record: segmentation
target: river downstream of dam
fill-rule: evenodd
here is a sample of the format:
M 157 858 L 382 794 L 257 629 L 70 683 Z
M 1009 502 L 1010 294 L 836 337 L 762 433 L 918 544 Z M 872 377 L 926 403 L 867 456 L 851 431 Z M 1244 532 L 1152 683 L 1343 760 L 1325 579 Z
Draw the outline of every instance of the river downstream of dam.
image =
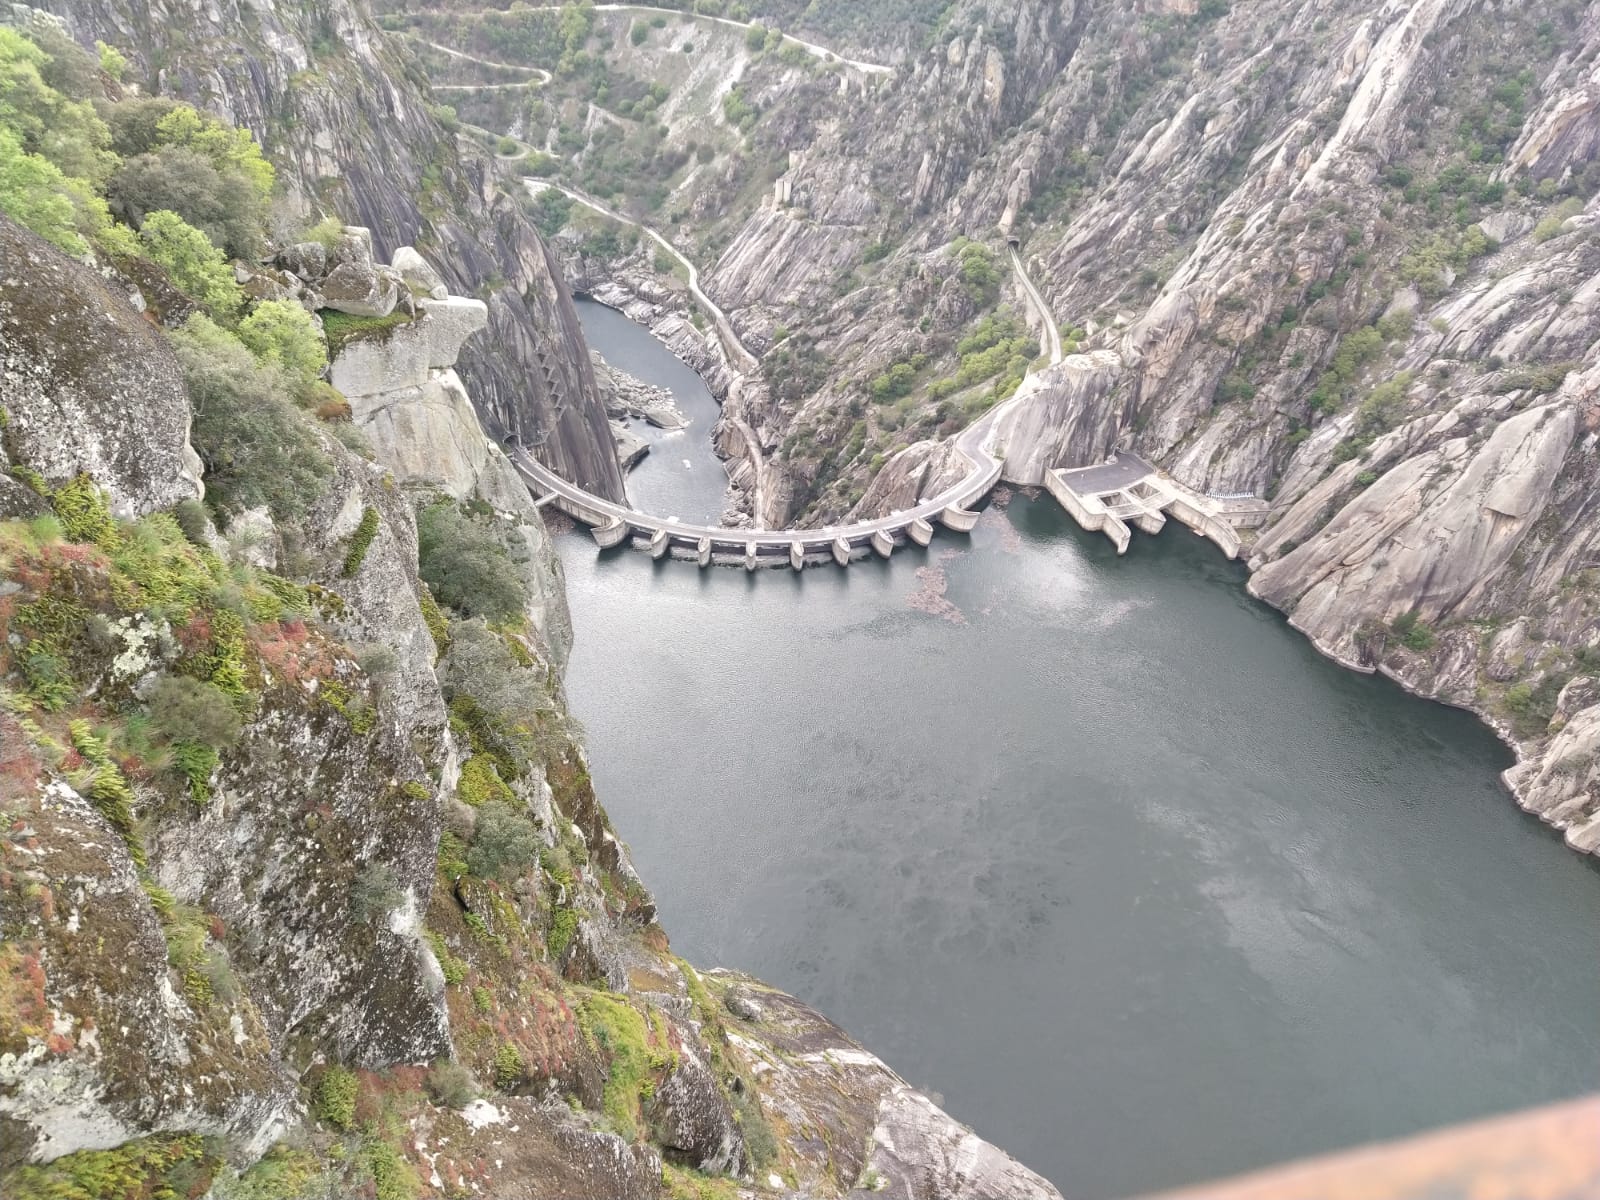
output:
M 1182 529 L 1136 539 L 1126 558 L 1075 527 L 1050 498 L 1000 492 L 969 538 L 941 533 L 930 549 L 800 573 L 707 569 L 624 550 L 601 554 L 581 532 L 559 538 L 576 635 L 566 689 L 587 736 L 595 787 L 654 895 L 676 951 L 695 963 L 744 969 L 816 1006 L 956 1116 L 1076 1197 L 1098 1200 L 1210 1177 L 1582 1092 L 1600 1080 L 1600 980 L 1593 939 L 1600 922 L 1600 870 L 1515 806 L 1496 778 L 1510 756 L 1477 720 L 1332 665 L 1242 588 L 1243 570 Z M 701 503 L 722 485 L 703 420 L 628 486 L 640 509 Z M 589 340 L 611 360 L 655 383 L 649 347 L 677 363 L 639 327 L 596 322 L 584 306 Z

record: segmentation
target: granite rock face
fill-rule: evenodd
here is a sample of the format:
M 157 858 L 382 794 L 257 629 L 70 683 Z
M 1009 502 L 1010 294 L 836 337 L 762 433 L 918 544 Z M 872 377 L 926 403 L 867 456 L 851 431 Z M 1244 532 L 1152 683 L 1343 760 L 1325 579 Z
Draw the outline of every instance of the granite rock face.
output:
M 1389 622 L 1408 612 L 1431 624 L 1448 619 L 1469 607 L 1500 572 L 1544 510 L 1556 476 L 1574 440 L 1578 420 L 1572 406 L 1560 403 L 1529 408 L 1500 424 L 1476 448 L 1467 437 L 1453 437 L 1404 460 L 1340 508 L 1334 519 L 1317 529 L 1280 521 L 1262 550 L 1267 551 L 1299 532 L 1306 537 L 1294 550 L 1263 565 L 1250 581 L 1251 592 L 1291 613 L 1291 621 L 1334 658 L 1356 658 L 1357 630 L 1365 620 Z M 1310 510 L 1349 489 L 1360 465 L 1352 463 L 1334 472 L 1308 494 L 1303 507 Z
M 8 218 L 0 214 L 0 349 L 5 421 L 0 431 L 0 470 L 24 463 L 53 487 L 86 472 L 108 489 L 119 515 L 138 516 L 201 494 L 201 465 L 189 442 L 190 415 L 180 367 L 159 331 L 130 306 L 126 298 L 88 268 L 62 255 Z
M 800 1178 L 801 1194 L 811 1194 L 824 1178 L 834 1178 L 840 1191 L 852 1196 L 880 1193 L 919 1200 L 1059 1200 L 1060 1193 L 1044 1179 L 955 1121 L 927 1096 L 913 1088 L 831 1022 L 795 998 L 733 971 L 704 972 L 702 981 L 732 1015 L 724 1022 L 727 1050 L 753 1081 L 766 1120 L 802 1134 L 794 1141 L 791 1168 Z

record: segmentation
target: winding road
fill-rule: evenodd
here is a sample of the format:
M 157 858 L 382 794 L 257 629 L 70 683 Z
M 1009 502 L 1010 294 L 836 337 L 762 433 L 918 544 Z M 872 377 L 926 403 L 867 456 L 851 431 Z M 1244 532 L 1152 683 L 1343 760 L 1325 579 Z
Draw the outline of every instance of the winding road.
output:
M 1041 352 L 1048 354 L 1050 366 L 1060 363 L 1063 357 L 1063 348 L 1058 327 L 1042 295 L 1027 274 L 1017 247 L 1011 245 L 1009 252 L 1013 267 L 1020 284 L 1041 320 Z
M 730 18 L 656 6 L 627 4 L 594 4 L 592 10 L 598 12 L 624 12 L 631 11 L 660 14 L 691 20 L 712 22 L 747 31 L 753 27 L 753 23 L 738 21 Z M 782 40 L 798 46 L 817 58 L 829 62 L 836 61 L 865 74 L 885 76 L 892 74 L 894 70 L 892 66 L 847 58 L 828 48 L 805 40 L 779 30 Z M 559 5 L 526 6 L 517 12 L 558 12 L 567 6 Z M 459 16 L 488 15 L 505 15 L 499 10 L 480 10 L 453 14 Z
M 640 229 L 686 269 L 690 294 L 711 317 L 728 360 L 742 373 L 747 374 L 759 369 L 759 359 L 748 350 L 739 339 L 724 311 L 701 290 L 698 268 L 661 234 L 650 226 L 627 216 L 574 189 L 542 179 L 524 178 L 524 184 L 532 194 L 554 189 L 575 201 L 611 219 Z
M 400 36 L 452 57 L 497 70 L 526 72 L 539 77 L 535 80 L 504 84 L 431 84 L 433 90 L 461 90 L 471 88 L 522 87 L 547 85 L 553 77 L 549 71 L 543 68 L 488 60 L 421 37 L 411 32 L 402 32 Z

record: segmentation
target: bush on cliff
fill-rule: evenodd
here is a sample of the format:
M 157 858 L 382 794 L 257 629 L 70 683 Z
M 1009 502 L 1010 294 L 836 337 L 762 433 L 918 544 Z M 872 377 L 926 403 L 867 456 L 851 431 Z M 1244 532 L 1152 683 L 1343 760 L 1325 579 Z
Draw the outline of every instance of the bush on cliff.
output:
M 191 226 L 173 211 L 157 211 L 149 214 L 140 230 L 140 239 L 145 255 L 164 269 L 177 287 L 204 307 L 214 317 L 225 321 L 236 313 L 244 299 L 228 262 L 202 231 Z
M 246 257 L 258 251 L 274 183 L 274 171 L 247 130 L 234 129 L 185 105 L 153 100 L 132 119 L 115 125 L 117 150 L 127 156 L 107 182 L 107 194 L 113 210 L 133 224 L 142 224 L 145 214 L 160 210 L 175 211 L 231 256 Z
M 239 340 L 198 313 L 171 335 L 190 391 L 194 414 L 192 441 L 206 465 L 207 503 L 215 510 L 229 515 L 265 503 L 277 520 L 293 523 L 331 474 L 331 465 L 316 438 L 287 397 L 282 373 L 259 363 Z
M 480 878 L 510 880 L 520 874 L 536 861 L 542 844 L 532 821 L 518 812 L 513 806 L 497 801 L 490 801 L 477 808 L 472 841 L 468 849 L 466 861 L 471 874 Z
M 438 601 L 466 616 L 502 620 L 519 615 L 527 599 L 526 588 L 508 553 L 490 528 L 465 516 L 454 504 L 446 501 L 427 506 L 418 514 L 419 571 Z
M 272 300 L 258 303 L 240 323 L 237 332 L 239 338 L 262 364 L 279 369 L 300 396 L 306 394 L 320 377 L 327 364 L 327 353 L 322 334 L 312 316 L 300 305 L 292 301 Z

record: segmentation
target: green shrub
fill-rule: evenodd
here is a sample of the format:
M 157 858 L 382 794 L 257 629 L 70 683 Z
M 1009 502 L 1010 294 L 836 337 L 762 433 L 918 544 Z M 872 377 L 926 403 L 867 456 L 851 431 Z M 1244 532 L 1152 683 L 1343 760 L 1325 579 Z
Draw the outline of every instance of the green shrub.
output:
M 478 1092 L 476 1084 L 471 1074 L 464 1065 L 444 1058 L 434 1063 L 426 1078 L 426 1087 L 437 1104 L 448 1108 L 461 1110 L 477 1098 Z
M 175 1200 L 204 1193 L 223 1164 L 221 1157 L 209 1149 L 199 1134 L 157 1134 L 105 1150 L 81 1150 L 57 1158 L 45 1165 L 21 1165 L 8 1177 L 5 1195 L 11 1200 Z
M 312 1099 L 312 1110 L 317 1119 L 337 1129 L 349 1130 L 354 1123 L 358 1086 L 358 1080 L 354 1073 L 340 1065 L 329 1065 L 315 1083 Z
M 243 344 L 211 321 L 197 313 L 171 336 L 183 369 L 194 411 L 191 440 L 205 463 L 208 500 L 214 509 L 231 514 L 266 503 L 275 519 L 291 523 L 321 491 L 333 467 L 314 434 L 285 395 L 280 373 L 259 363 Z
M 327 352 L 322 333 L 314 318 L 298 303 L 284 299 L 258 302 L 238 326 L 237 336 L 262 364 L 279 369 L 298 394 L 304 394 L 320 376 L 327 364 Z
M 532 219 L 539 230 L 547 239 L 553 237 L 567 225 L 575 202 L 568 196 L 552 187 L 546 187 L 528 201 Z
M 778 1158 L 778 1144 L 770 1126 L 762 1114 L 759 1103 L 749 1088 L 730 1093 L 734 1115 L 743 1135 L 747 1151 L 757 1172 L 764 1172 Z
M 418 543 L 419 571 L 436 600 L 467 616 L 502 620 L 520 614 L 527 598 L 526 586 L 510 556 L 490 528 L 465 516 L 454 504 L 446 501 L 426 506 L 418 515 Z
M 463 765 L 457 791 L 458 798 L 470 806 L 478 807 L 488 802 L 513 803 L 515 798 L 508 786 L 503 782 L 488 755 L 475 755 Z
M 226 749 L 235 743 L 241 728 L 240 718 L 228 695 L 214 684 L 183 676 L 164 676 L 155 684 L 148 701 L 148 709 L 156 728 L 171 742 L 194 742 L 217 749 Z
M 80 221 L 77 200 L 84 190 L 44 157 L 25 151 L 21 140 L 11 131 L 0 126 L 0 209 L 26 228 L 70 255 L 83 255 L 88 247 L 79 230 Z
M 1568 220 L 1583 210 L 1583 202 L 1575 196 L 1564 201 L 1552 210 L 1535 225 L 1533 232 L 1535 240 L 1542 243 L 1555 237 L 1562 233 Z
M 537 861 L 541 842 L 532 821 L 504 802 L 491 799 L 477 808 L 472 840 L 467 852 L 466 860 L 471 874 L 484 879 L 510 879 L 516 877 Z
M 608 1061 L 607 1078 L 603 1096 L 603 1110 L 618 1133 L 631 1141 L 638 1132 L 640 1098 L 653 1092 L 653 1074 L 672 1065 L 671 1054 L 649 1046 L 650 1026 L 641 1012 L 619 999 L 596 993 L 585 997 L 578 1009 L 579 1026 L 587 1037 L 604 1053 Z
M 107 744 L 95 734 L 87 721 L 79 719 L 69 723 L 69 732 L 74 747 L 87 763 L 87 782 L 79 786 L 79 790 L 89 798 L 107 821 L 122 838 L 137 866 L 143 867 L 146 863 L 146 856 L 133 819 L 134 796 L 121 770 L 111 758 Z
M 447 985 L 454 986 L 464 982 L 468 973 L 468 966 L 466 962 L 452 954 L 441 936 L 429 931 L 425 936 L 438 962 Z
M 1415 315 L 1411 309 L 1398 309 L 1381 317 L 1375 324 L 1380 335 L 1387 341 L 1401 340 L 1409 336 L 1414 325 Z
M 363 509 L 361 520 L 351 539 L 343 564 L 342 572 L 345 577 L 353 577 L 359 570 L 379 526 L 379 516 L 377 510 L 369 505 Z
M 186 780 L 191 799 L 197 804 L 204 804 L 210 797 L 210 777 L 220 763 L 218 752 L 210 746 L 192 742 L 180 742 L 173 745 L 173 766 Z
M 1390 623 L 1390 631 L 1399 638 L 1406 647 L 1419 652 L 1431 648 L 1434 643 L 1434 635 L 1427 625 L 1421 621 L 1419 613 L 1415 610 L 1411 610 L 1393 619 Z
M 958 239 L 957 247 L 958 263 L 958 274 L 971 300 L 980 307 L 992 304 L 998 291 L 1001 272 L 993 254 L 987 247 L 979 243 Z
M 113 210 L 141 227 L 152 212 L 169 209 L 232 257 L 248 258 L 257 252 L 274 185 L 274 171 L 247 130 L 233 128 L 184 104 L 157 100 L 123 116 L 114 112 L 112 127 L 114 144 L 126 157 L 106 185 Z
M 507 1042 L 500 1046 L 493 1059 L 493 1071 L 495 1084 L 503 1090 L 510 1090 L 520 1083 L 524 1074 L 525 1066 L 519 1051 L 514 1044 Z
M 370 1137 L 363 1142 L 360 1154 L 361 1165 L 372 1179 L 374 1200 L 412 1200 L 420 1191 L 420 1183 L 411 1167 L 395 1147 L 375 1137 Z
M 319 1159 L 309 1151 L 291 1148 L 280 1143 L 274 1146 L 259 1160 L 243 1172 L 237 1179 L 219 1180 L 213 1194 L 216 1200 L 313 1200 L 333 1193 L 334 1186 L 325 1178 Z
M 81 473 L 50 494 L 51 505 L 61 522 L 63 534 L 68 541 L 94 543 L 108 550 L 115 549 L 119 536 L 106 496 L 89 475 Z
M 361 868 L 351 886 L 350 903 L 352 911 L 361 922 L 370 923 L 381 920 L 405 901 L 406 891 L 401 887 L 394 870 L 387 864 L 374 859 Z
M 173 283 L 218 319 L 227 319 L 241 307 L 243 295 L 222 252 L 214 246 L 202 231 L 188 224 L 176 213 L 165 209 L 148 213 L 139 229 L 145 255 L 166 270 Z
M 575 732 L 569 718 L 556 706 L 543 677 L 528 669 L 510 650 L 506 641 L 478 620 L 454 624 L 450 650 L 436 670 L 451 710 L 452 724 L 467 735 L 475 754 L 491 755 L 502 779 L 512 782 L 532 765 L 562 751 Z
M 301 240 L 320 244 L 330 252 L 338 246 L 343 235 L 344 225 L 337 217 L 330 216 L 322 219 L 305 231 L 301 236 Z
M 94 42 L 100 69 L 115 81 L 122 81 L 127 65 L 127 59 L 118 49 L 102 41 Z
M 423 583 L 418 597 L 419 607 L 426 625 L 434 642 L 438 654 L 444 654 L 449 648 L 450 641 L 448 629 L 448 622 L 427 584 Z
M 198 547 L 208 546 L 207 537 L 210 523 L 203 504 L 198 499 L 186 498 L 178 503 L 172 511 L 174 518 L 188 541 Z
M 515 139 L 508 136 L 501 136 L 496 143 L 497 153 L 502 156 L 510 156 L 517 153 L 520 144 Z
M 576 933 L 580 920 L 579 912 L 570 907 L 558 907 L 552 914 L 550 927 L 545 936 L 546 948 L 552 962 L 560 962 Z
M 629 36 L 631 44 L 638 47 L 643 44 L 649 39 L 650 27 L 644 22 L 636 20 L 631 24 Z

